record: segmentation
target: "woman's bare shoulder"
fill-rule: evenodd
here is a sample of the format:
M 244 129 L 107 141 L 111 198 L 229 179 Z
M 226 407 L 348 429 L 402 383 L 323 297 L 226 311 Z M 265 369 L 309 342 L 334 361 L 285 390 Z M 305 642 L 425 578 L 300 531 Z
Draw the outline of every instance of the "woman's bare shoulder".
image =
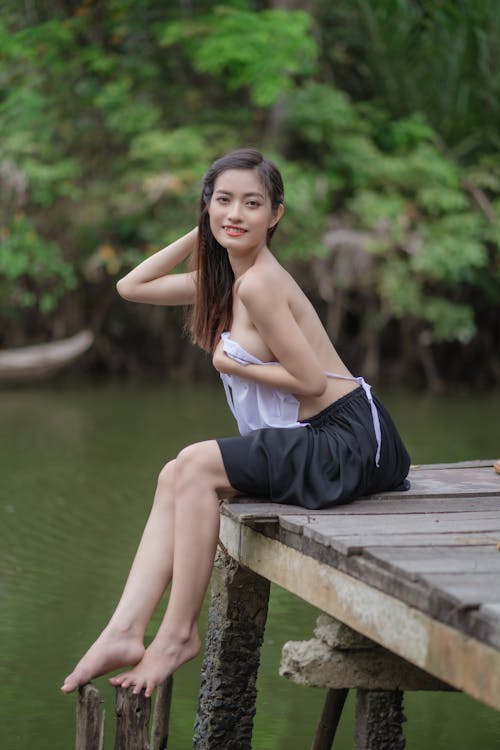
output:
M 288 298 L 293 291 L 296 284 L 291 276 L 286 269 L 278 263 L 272 263 L 270 264 L 255 264 L 245 272 L 235 285 L 235 292 L 244 303 L 260 299 L 264 296 L 268 297 L 271 295 L 275 300 Z

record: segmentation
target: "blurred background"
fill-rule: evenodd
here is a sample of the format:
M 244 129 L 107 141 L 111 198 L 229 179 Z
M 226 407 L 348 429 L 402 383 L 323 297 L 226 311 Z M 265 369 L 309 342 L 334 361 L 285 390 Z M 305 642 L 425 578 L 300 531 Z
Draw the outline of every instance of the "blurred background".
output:
M 290 266 L 312 298 L 349 365 L 374 381 L 390 378 L 437 391 L 452 383 L 487 389 L 500 379 L 500 228 L 500 17 L 496 3 L 486 0 L 336 0 L 273 0 L 224 2 L 139 0 L 3 0 L 0 27 L 0 350 L 59 339 L 89 328 L 96 340 L 81 366 L 87 373 L 187 375 L 209 370 L 179 332 L 180 312 L 127 305 L 117 297 L 114 286 L 119 275 L 196 224 L 201 177 L 213 159 L 234 147 L 256 146 L 277 162 L 285 178 L 287 214 L 274 241 L 275 252 Z
M 348 367 L 374 384 L 392 413 L 416 463 L 498 458 L 500 395 L 500 14 L 495 0 L 254 0 L 2 0 L 0 7 L 0 707 L 1 750 L 66 750 L 74 745 L 74 699 L 57 692 L 62 680 L 104 625 L 118 597 L 148 510 L 157 474 L 164 462 L 191 441 L 236 433 L 210 358 L 193 348 L 182 332 L 184 311 L 126 303 L 115 292 L 116 281 L 134 265 L 195 225 L 202 177 L 212 160 L 231 148 L 254 145 L 276 162 L 284 175 L 286 212 L 272 246 L 311 298 Z M 277 676 L 283 641 L 310 638 L 317 612 L 274 586 L 260 673 L 254 744 L 256 750 L 303 750 L 310 746 L 324 699 L 323 691 L 300 688 Z M 460 694 L 406 694 L 408 750 L 493 750 L 500 746 L 500 714 Z M 190 748 L 202 657 L 176 674 L 172 715 L 171 748 Z M 352 748 L 353 698 L 349 699 L 336 742 L 339 750 Z M 112 716 L 113 695 L 103 678 L 96 681 Z M 112 748 L 112 718 L 105 747 Z M 147 635 L 154 633 L 160 610 Z

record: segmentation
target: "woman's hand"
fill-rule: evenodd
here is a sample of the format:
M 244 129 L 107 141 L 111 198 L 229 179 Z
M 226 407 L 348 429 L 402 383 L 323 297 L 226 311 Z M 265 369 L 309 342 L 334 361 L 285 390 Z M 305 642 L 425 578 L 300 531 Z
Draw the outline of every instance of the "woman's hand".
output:
M 218 372 L 226 374 L 231 374 L 234 370 L 234 365 L 236 364 L 225 352 L 223 348 L 223 342 L 221 338 L 215 349 L 212 357 L 212 361 L 213 365 Z

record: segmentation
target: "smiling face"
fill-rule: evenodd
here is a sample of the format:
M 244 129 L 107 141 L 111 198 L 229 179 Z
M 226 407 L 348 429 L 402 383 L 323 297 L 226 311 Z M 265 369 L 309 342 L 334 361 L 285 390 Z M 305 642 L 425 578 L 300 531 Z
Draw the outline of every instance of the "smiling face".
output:
M 281 204 L 276 211 L 272 210 L 270 198 L 257 171 L 252 169 L 230 169 L 223 172 L 217 177 L 209 206 L 210 228 L 216 240 L 229 251 L 240 249 L 257 251 L 266 245 L 268 229 L 277 223 L 283 211 Z

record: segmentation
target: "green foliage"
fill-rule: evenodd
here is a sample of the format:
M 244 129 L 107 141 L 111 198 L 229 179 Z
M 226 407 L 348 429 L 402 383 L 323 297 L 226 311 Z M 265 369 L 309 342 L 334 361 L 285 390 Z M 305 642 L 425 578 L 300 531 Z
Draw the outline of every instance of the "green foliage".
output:
M 42 315 L 52 312 L 61 297 L 76 286 L 76 277 L 73 269 L 69 263 L 65 261 L 56 243 L 47 241 L 39 236 L 30 220 L 21 214 L 13 217 L 9 223 L 1 229 L 0 278 L 0 314 L 10 318 L 15 317 L 27 308 L 37 308 Z
M 281 222 L 278 230 L 275 244 L 278 255 L 284 260 L 295 258 L 307 259 L 312 254 L 321 255 L 324 251 L 321 238 L 326 226 L 329 204 L 329 189 L 328 180 L 316 170 L 299 163 L 286 161 L 280 157 L 278 161 L 285 186 L 285 216 Z
M 390 121 L 379 107 L 356 102 L 334 87 L 312 82 L 302 89 L 290 104 L 290 122 L 301 149 L 315 164 L 320 160 L 328 169 L 331 202 L 335 201 L 348 207 L 351 224 L 369 232 L 372 238 L 369 249 L 376 259 L 370 278 L 363 281 L 378 290 L 384 311 L 380 325 L 392 317 L 419 319 L 433 340 L 470 340 L 476 333 L 473 307 L 459 301 L 466 288 L 490 287 L 490 253 L 498 257 L 498 244 L 489 252 L 488 247 L 498 232 L 498 222 L 489 220 L 471 198 L 469 187 L 476 176 L 485 187 L 497 187 L 492 171 L 482 170 L 472 176 L 438 146 L 439 138 L 421 114 Z M 332 279 L 332 284 L 345 285 L 342 279 Z
M 202 21 L 198 20 L 191 24 L 183 22 L 167 25 L 159 36 L 165 48 L 182 41 L 187 42 L 196 69 L 221 79 L 232 91 L 248 87 L 253 103 L 260 107 L 268 106 L 293 89 L 295 76 L 311 76 L 314 72 L 317 49 L 310 34 L 311 17 L 303 11 L 265 10 L 258 12 L 217 5 L 212 13 Z
M 451 213 L 436 221 L 430 222 L 426 228 L 422 245 L 412 260 L 411 265 L 412 269 L 425 275 L 431 280 L 443 281 L 448 282 L 453 286 L 462 281 L 474 282 L 475 271 L 485 267 L 488 257 L 481 233 L 484 223 L 478 215 L 471 212 L 465 213 Z
M 417 147 L 416 152 L 408 155 L 406 162 L 409 169 L 413 166 L 412 178 L 402 183 L 399 171 L 389 164 L 389 169 L 381 169 L 382 185 L 374 176 L 372 188 L 358 191 L 348 205 L 354 217 L 374 234 L 371 249 L 377 256 L 376 283 L 389 311 L 399 317 L 410 316 L 424 320 L 435 340 L 470 340 L 476 332 L 472 307 L 454 301 L 461 287 L 468 284 L 471 288 L 480 285 L 489 272 L 489 256 L 487 248 L 490 224 L 471 202 L 460 182 L 455 166 L 447 164 L 445 159 L 434 154 L 432 159 L 422 159 L 421 148 Z
M 280 165 L 285 181 L 286 213 L 272 245 L 284 260 L 325 255 L 324 233 L 332 225 L 357 230 L 369 238 L 370 272 L 349 282 L 354 294 L 378 299 L 371 320 L 380 333 L 389 322 L 404 320 L 429 341 L 469 341 L 478 334 L 477 317 L 500 303 L 500 78 L 498 61 L 500 16 L 493 0 L 435 0 L 425 3 L 403 0 L 316 2 L 313 16 L 301 10 L 283 10 L 261 0 L 227 0 L 223 2 L 161 3 L 157 0 L 90 0 L 56 5 L 49 0 L 26 4 L 5 0 L 0 29 L 0 282 L 2 297 L 0 321 L 39 311 L 39 326 L 76 283 L 99 283 L 113 277 L 194 225 L 202 175 L 211 161 L 225 151 L 248 144 L 260 146 Z M 345 279 L 330 278 L 331 286 L 346 289 Z
M 319 26 L 322 36 L 322 46 L 338 81 L 345 82 L 363 99 L 371 99 L 375 95 L 386 111 L 397 119 L 416 113 L 425 113 L 427 121 L 440 136 L 461 155 L 495 150 L 499 147 L 498 124 L 500 113 L 500 75 L 499 54 L 500 16 L 496 0 L 429 0 L 420 3 L 413 0 L 358 0 L 330 3 L 325 0 L 319 8 Z

